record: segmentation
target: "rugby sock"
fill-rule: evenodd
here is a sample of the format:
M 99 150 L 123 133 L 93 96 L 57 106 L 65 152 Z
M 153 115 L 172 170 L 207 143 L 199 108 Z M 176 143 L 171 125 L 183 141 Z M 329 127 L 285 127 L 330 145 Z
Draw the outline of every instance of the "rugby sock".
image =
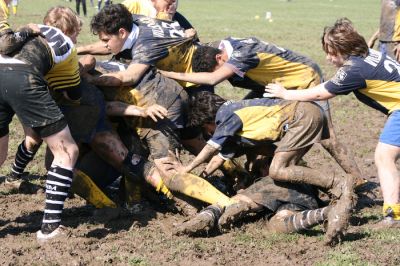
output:
M 384 203 L 383 208 L 383 216 L 386 217 L 390 217 L 396 220 L 400 221 L 400 203 L 394 204 L 388 204 Z
M 35 150 L 31 151 L 28 150 L 25 145 L 25 139 L 18 147 L 14 163 L 12 164 L 11 171 L 11 177 L 18 178 L 20 178 L 29 162 L 31 162 L 33 159 L 39 147 L 39 144 Z
M 165 195 L 168 199 L 172 199 L 173 197 L 172 193 L 171 192 L 168 188 L 164 183 L 162 179 L 161 178 L 156 186 L 156 191 L 159 192 L 160 192 Z
M 236 201 L 231 199 L 213 186 L 208 182 L 201 178 L 195 175 L 187 173 L 182 174 L 178 174 L 170 178 L 164 180 L 167 187 L 173 191 L 179 192 L 188 196 L 202 201 L 211 204 L 216 204 L 221 207 L 224 207 L 231 204 L 235 203 Z
M 46 201 L 43 220 L 41 230 L 43 234 L 48 234 L 58 228 L 61 222 L 61 216 L 65 200 L 67 198 L 69 189 L 72 183 L 73 173 L 72 169 L 54 165 L 52 165 L 49 170 L 47 174 L 46 187 Z
M 290 215 L 284 218 L 284 222 L 287 230 L 287 232 L 297 232 L 302 230 L 307 229 L 322 222 L 327 218 L 327 214 L 329 210 L 329 207 L 326 207 L 322 208 L 304 211 L 291 215 Z

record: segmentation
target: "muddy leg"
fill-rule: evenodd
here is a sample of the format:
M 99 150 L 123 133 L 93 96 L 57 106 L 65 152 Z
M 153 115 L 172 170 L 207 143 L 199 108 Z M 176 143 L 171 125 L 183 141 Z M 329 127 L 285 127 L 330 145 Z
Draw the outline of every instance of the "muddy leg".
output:
M 322 188 L 329 189 L 330 193 L 338 199 L 335 205 L 328 214 L 328 225 L 325 240 L 325 244 L 335 244 L 339 239 L 342 233 L 347 229 L 350 213 L 354 205 L 355 197 L 353 192 L 354 186 L 353 176 L 349 175 L 342 177 L 332 172 L 322 174 L 315 170 L 300 166 L 294 165 L 305 153 L 309 148 L 300 150 L 287 152 L 277 152 L 272 161 L 270 168 L 270 175 L 274 180 L 290 182 L 306 183 L 318 186 Z
M 349 174 L 354 176 L 356 185 L 361 185 L 365 183 L 361 171 L 355 161 L 353 154 L 341 143 L 337 139 L 333 126 L 329 109 L 326 115 L 329 130 L 330 138 L 322 141 L 321 142 L 322 147 L 330 154 L 344 171 Z

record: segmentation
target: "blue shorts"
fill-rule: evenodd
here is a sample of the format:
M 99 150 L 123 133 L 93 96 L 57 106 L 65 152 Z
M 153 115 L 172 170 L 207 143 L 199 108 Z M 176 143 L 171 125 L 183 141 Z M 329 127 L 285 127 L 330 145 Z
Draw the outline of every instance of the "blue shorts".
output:
M 400 147 L 400 110 L 395 110 L 397 111 L 392 112 L 389 117 L 385 124 L 385 125 L 379 139 L 380 142 L 383 143 Z

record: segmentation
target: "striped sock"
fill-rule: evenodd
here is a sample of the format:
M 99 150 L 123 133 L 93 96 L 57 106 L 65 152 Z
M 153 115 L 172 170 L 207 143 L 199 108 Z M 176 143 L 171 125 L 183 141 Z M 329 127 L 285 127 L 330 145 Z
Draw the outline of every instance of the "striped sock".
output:
M 327 218 L 327 214 L 329 210 L 328 206 L 323 208 L 303 211 L 289 216 L 284 219 L 284 222 L 286 226 L 288 232 L 297 232 L 302 230 L 307 229 L 322 222 Z
M 29 162 L 32 161 L 39 147 L 39 145 L 34 151 L 30 151 L 26 148 L 25 143 L 25 139 L 18 147 L 14 163 L 12 164 L 10 176 L 14 178 L 20 178 Z
M 58 166 L 52 165 L 48 172 L 47 176 L 46 185 L 46 201 L 43 220 L 41 230 L 43 234 L 48 234 L 57 229 L 61 222 L 61 216 L 63 208 L 64 203 L 68 195 L 68 192 L 72 182 L 73 174 L 72 169 L 62 167 Z

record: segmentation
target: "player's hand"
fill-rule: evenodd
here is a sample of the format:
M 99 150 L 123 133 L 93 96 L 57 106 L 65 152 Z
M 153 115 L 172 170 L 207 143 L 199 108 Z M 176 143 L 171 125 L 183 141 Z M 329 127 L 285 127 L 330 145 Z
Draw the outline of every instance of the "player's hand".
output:
M 144 113 L 144 117 L 150 117 L 153 121 L 157 122 L 159 120 L 157 119 L 162 119 L 166 117 L 168 112 L 167 109 L 160 105 L 155 104 L 145 108 Z
M 168 78 L 172 78 L 171 72 L 172 74 L 173 72 L 161 70 L 158 70 L 159 73 Z
M 197 36 L 197 31 L 193 28 L 189 28 L 191 29 L 186 29 L 184 32 L 184 36 L 188 38 L 193 38 L 194 40 Z
M 278 82 L 274 83 L 269 83 L 265 88 L 265 92 L 267 92 L 262 95 L 265 97 L 271 97 L 269 98 L 275 97 L 284 99 L 285 97 L 286 89 Z
M 32 33 L 36 36 L 40 36 L 44 38 L 45 38 L 44 34 L 41 33 L 40 29 L 37 24 L 32 23 L 28 23 L 30 24 L 27 24 L 27 27 L 32 30 Z

